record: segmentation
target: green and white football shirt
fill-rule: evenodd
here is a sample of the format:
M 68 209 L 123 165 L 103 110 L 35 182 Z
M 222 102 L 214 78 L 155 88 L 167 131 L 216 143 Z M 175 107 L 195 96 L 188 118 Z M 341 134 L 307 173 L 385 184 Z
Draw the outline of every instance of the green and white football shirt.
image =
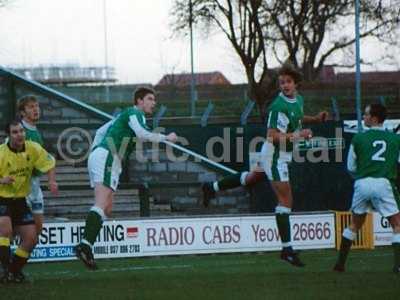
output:
M 378 211 L 383 217 L 389 217 L 399 212 L 399 194 L 396 185 L 393 183 L 397 176 L 397 164 L 400 160 L 400 139 L 396 134 L 386 131 L 380 127 L 374 127 L 367 131 L 354 135 L 348 154 L 347 167 L 350 172 L 352 172 L 356 180 L 354 184 L 354 190 L 351 209 L 353 213 L 362 215 L 368 212 L 372 209 Z
M 301 130 L 302 126 L 302 120 L 304 116 L 303 107 L 303 98 L 299 95 L 292 99 L 280 93 L 278 97 L 274 100 L 269 109 L 269 113 L 267 125 L 268 129 L 276 129 L 283 133 L 292 133 Z M 279 144 L 275 144 L 271 141 L 267 140 L 263 147 L 262 153 L 265 171 L 268 177 L 272 181 L 279 181 L 284 182 L 289 181 L 288 164 L 292 159 L 293 143 L 284 139 Z
M 287 97 L 281 93 L 280 93 L 278 97 L 274 100 L 269 109 L 269 114 L 267 126 L 272 129 L 277 129 L 283 133 L 292 133 L 301 130 L 302 126 L 302 120 L 304 116 L 303 107 L 303 97 L 299 95 L 292 99 Z M 287 143 L 286 149 L 282 149 L 283 145 L 279 145 L 281 151 L 291 152 L 293 149 L 292 143 Z
M 21 120 L 21 123 L 23 127 L 25 130 L 25 136 L 26 140 L 35 142 L 39 144 L 43 147 L 44 147 L 44 142 L 41 135 L 36 126 L 30 124 L 23 120 Z M 36 169 L 34 169 L 32 175 L 34 177 L 41 176 L 42 174 L 41 172 Z
M 153 142 L 159 142 L 165 140 L 165 135 L 151 132 L 147 126 L 144 112 L 136 107 L 131 107 L 122 111 L 116 118 L 105 125 L 107 127 L 106 132 L 99 145 L 99 146 L 119 156 L 121 160 L 126 159 L 135 147 L 136 142 L 136 138 Z
M 40 144 L 43 148 L 44 144 L 42 137 L 40 133 L 37 129 L 37 127 L 30 124 L 23 120 L 21 122 L 25 130 L 26 141 L 27 140 L 33 141 L 39 144 Z
M 105 124 L 97 130 L 92 148 L 93 150 L 89 156 L 88 163 L 88 167 L 91 187 L 94 187 L 96 183 L 100 183 L 116 191 L 119 181 L 119 177 L 122 170 L 122 161 L 127 158 L 134 149 L 136 145 L 136 138 L 146 141 L 155 142 L 160 142 L 166 139 L 165 135 L 151 132 L 147 126 L 145 116 L 143 111 L 136 107 L 132 107 L 124 110 L 113 120 Z
M 385 130 L 379 127 L 374 127 L 369 130 L 355 135 L 352 140 L 348 155 L 347 167 L 349 171 L 353 173 L 355 179 L 368 177 L 381 178 L 386 178 L 392 182 L 397 176 L 397 164 L 400 160 L 400 137 L 394 133 Z

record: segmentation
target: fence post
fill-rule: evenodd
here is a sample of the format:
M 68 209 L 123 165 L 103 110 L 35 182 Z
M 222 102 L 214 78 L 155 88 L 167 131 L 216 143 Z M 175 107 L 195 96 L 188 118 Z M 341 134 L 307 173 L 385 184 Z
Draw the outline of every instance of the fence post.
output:
M 386 104 L 386 100 L 384 96 L 380 96 L 379 99 L 379 103 L 385 106 Z
M 334 118 L 335 121 L 339 121 L 340 119 L 340 112 L 338 106 L 337 101 L 335 97 L 333 97 L 331 98 L 332 106 L 332 111 Z
M 160 120 L 163 116 L 167 110 L 167 107 L 165 105 L 161 105 L 160 109 L 158 111 L 154 117 L 153 118 L 153 129 L 157 128 L 159 125 Z
M 149 217 L 150 215 L 150 193 L 149 188 L 147 183 L 144 183 L 140 185 L 139 190 L 140 210 L 140 217 Z
M 241 125 L 243 126 L 247 124 L 247 121 L 248 117 L 253 109 L 254 108 L 255 102 L 251 100 L 249 100 L 249 101 L 242 113 L 240 119 Z
M 204 111 L 202 116 L 201 119 L 201 127 L 205 127 L 207 126 L 209 117 L 211 113 L 214 108 L 214 106 L 210 100 L 208 103 L 208 105 Z

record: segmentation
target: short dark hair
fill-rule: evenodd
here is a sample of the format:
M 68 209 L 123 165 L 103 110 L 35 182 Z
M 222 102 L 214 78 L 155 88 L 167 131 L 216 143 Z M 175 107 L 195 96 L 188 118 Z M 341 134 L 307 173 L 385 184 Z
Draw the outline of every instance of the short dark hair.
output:
M 278 76 L 286 75 L 292 77 L 294 81 L 296 84 L 300 82 L 302 79 L 302 73 L 293 66 L 294 65 L 290 63 L 286 63 L 282 65 L 278 72 Z
M 22 126 L 21 122 L 19 121 L 21 120 L 15 119 L 7 123 L 5 127 L 5 131 L 8 136 L 10 136 L 10 132 L 11 126 L 15 126 L 20 125 Z
M 17 108 L 18 112 L 20 112 L 24 111 L 27 104 L 31 102 L 33 102 L 37 103 L 38 101 L 37 97 L 33 95 L 28 95 L 21 97 L 18 101 Z
M 379 103 L 374 103 L 369 105 L 370 109 L 370 115 L 371 117 L 375 117 L 379 120 L 378 121 L 380 124 L 384 122 L 387 116 L 387 110 L 385 106 Z
M 155 91 L 153 89 L 145 87 L 140 87 L 136 89 L 134 93 L 134 104 L 136 105 L 139 99 L 143 99 L 147 94 L 151 94 L 155 95 Z

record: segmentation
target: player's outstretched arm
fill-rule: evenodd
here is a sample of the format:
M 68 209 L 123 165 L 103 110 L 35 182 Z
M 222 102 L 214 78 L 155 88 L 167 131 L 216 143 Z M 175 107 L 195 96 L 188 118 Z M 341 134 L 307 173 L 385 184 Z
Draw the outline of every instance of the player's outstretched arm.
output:
M 309 116 L 305 115 L 303 118 L 302 122 L 305 124 L 322 123 L 328 120 L 329 118 L 329 113 L 326 111 L 322 111 L 317 114 L 318 115 L 313 116 Z
M 267 140 L 271 141 L 273 144 L 278 145 L 281 143 L 292 142 L 296 140 L 297 139 L 308 139 L 312 138 L 312 131 L 309 129 L 303 129 L 298 132 L 286 133 L 284 133 L 277 129 L 269 128 L 267 132 Z
M 172 142 L 172 143 L 176 143 L 176 142 L 178 138 L 176 134 L 176 133 L 173 132 L 171 133 L 166 136 L 166 140 Z
M 159 143 L 167 139 L 167 136 L 163 134 L 150 131 L 143 123 L 143 122 L 139 121 L 139 120 L 136 115 L 130 117 L 129 121 L 129 125 L 131 129 L 135 132 L 136 137 L 142 140 Z

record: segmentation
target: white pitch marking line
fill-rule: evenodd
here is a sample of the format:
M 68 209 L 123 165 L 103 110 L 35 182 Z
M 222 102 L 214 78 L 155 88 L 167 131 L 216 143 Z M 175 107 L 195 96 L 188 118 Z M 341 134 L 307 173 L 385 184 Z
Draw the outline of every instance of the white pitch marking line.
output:
M 172 265 L 168 266 L 164 265 L 162 266 L 137 266 L 125 267 L 117 268 L 119 267 L 111 268 L 103 268 L 95 271 L 91 271 L 84 269 L 84 272 L 93 273 L 117 272 L 132 271 L 158 270 L 169 269 L 186 269 L 196 267 L 193 265 Z M 37 272 L 35 271 L 31 273 L 29 272 L 26 273 L 30 276 L 37 278 L 44 276 L 50 276 L 50 277 L 66 275 L 68 277 L 75 277 L 82 273 L 81 272 L 71 271 L 64 271 L 42 272 Z M 223 266 L 227 267 L 231 266 L 248 265 L 259 263 L 255 261 L 242 262 L 238 261 L 233 263 L 225 263 L 217 262 L 210 267 L 219 267 Z
M 101 269 L 94 271 L 90 271 L 85 269 L 85 271 L 92 273 L 118 272 L 129 271 L 153 270 L 162 269 L 177 269 L 190 268 L 194 266 L 190 265 L 173 265 L 171 266 L 134 266 L 130 267 L 114 268 L 109 268 Z M 79 274 L 81 272 L 71 271 L 63 271 L 43 272 L 36 272 L 36 271 L 32 273 L 26 273 L 30 275 L 35 275 L 34 277 L 36 277 L 36 275 L 40 276 L 45 276 L 64 275 L 70 275 L 74 276 Z

